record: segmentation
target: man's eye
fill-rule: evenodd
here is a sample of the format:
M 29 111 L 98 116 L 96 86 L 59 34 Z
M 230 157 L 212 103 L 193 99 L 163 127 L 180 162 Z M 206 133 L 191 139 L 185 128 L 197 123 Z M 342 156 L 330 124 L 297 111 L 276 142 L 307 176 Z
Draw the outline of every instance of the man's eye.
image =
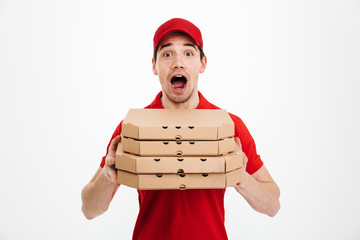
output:
M 170 57 L 171 55 L 171 53 L 167 52 L 162 55 L 165 57 Z
M 192 56 L 194 54 L 192 52 L 188 51 L 184 54 L 187 56 Z

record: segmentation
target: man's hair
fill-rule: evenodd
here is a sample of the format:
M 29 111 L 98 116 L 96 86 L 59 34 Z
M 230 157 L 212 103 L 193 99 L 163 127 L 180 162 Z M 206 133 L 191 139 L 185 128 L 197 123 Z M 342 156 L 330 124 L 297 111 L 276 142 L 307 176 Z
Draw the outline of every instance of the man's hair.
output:
M 201 46 L 199 45 L 196 47 L 199 49 L 200 55 L 200 61 L 202 61 L 204 56 L 205 56 L 204 52 Z M 157 58 L 157 53 L 160 45 L 157 45 L 154 50 L 153 56 L 155 63 Z

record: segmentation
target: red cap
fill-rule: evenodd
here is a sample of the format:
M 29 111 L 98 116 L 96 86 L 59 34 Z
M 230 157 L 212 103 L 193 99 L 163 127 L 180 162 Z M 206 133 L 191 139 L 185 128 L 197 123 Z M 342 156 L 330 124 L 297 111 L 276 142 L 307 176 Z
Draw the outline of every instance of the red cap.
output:
M 182 32 L 188 35 L 193 39 L 196 44 L 196 45 L 200 45 L 203 49 L 203 45 L 202 36 L 200 30 L 192 23 L 184 19 L 180 18 L 173 18 L 164 23 L 159 27 L 155 33 L 153 41 L 154 43 L 154 48 L 157 46 L 162 39 L 164 37 L 168 34 L 175 32 Z

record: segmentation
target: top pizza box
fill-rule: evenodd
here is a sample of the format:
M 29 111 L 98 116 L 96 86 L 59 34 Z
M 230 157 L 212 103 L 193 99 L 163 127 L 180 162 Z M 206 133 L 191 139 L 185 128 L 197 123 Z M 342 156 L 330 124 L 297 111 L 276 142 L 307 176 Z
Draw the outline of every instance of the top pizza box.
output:
M 218 109 L 130 109 L 125 118 L 122 124 L 122 136 L 140 140 L 218 140 L 234 136 L 234 124 L 226 110 Z

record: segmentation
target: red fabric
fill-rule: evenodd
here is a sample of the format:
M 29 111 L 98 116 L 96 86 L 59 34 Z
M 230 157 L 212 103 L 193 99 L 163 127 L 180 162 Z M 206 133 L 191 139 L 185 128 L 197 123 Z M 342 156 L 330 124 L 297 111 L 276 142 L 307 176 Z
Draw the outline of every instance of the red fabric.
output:
M 184 19 L 180 18 L 173 18 L 162 24 L 157 30 L 154 35 L 153 42 L 154 46 L 154 50 L 157 45 L 158 45 L 162 38 L 163 38 L 167 35 L 174 32 L 182 32 L 187 34 L 193 39 L 196 44 L 196 45 L 200 45 L 203 49 L 203 42 L 201 32 L 194 24 Z
M 225 217 L 224 204 L 224 199 L 225 189 L 189 189 L 187 190 L 138 190 L 139 198 L 139 212 L 133 234 L 133 240 L 139 240 L 168 239 L 174 240 L 179 239 L 183 240 L 187 239 L 206 240 L 216 239 L 219 240 L 228 239 L 224 224 Z M 235 124 L 235 136 L 240 138 L 243 150 L 248 158 L 248 162 L 246 171 L 252 174 L 261 167 L 263 163 L 256 151 L 256 147 L 254 141 L 246 127 L 239 117 L 229 113 Z M 200 102 L 196 109 L 219 109 L 218 107 L 208 102 L 199 91 Z M 160 100 L 162 92 L 160 92 L 152 103 L 145 108 L 163 108 Z M 121 133 L 121 122 L 113 134 L 112 139 Z M 104 165 L 105 155 L 101 163 L 102 168 Z

